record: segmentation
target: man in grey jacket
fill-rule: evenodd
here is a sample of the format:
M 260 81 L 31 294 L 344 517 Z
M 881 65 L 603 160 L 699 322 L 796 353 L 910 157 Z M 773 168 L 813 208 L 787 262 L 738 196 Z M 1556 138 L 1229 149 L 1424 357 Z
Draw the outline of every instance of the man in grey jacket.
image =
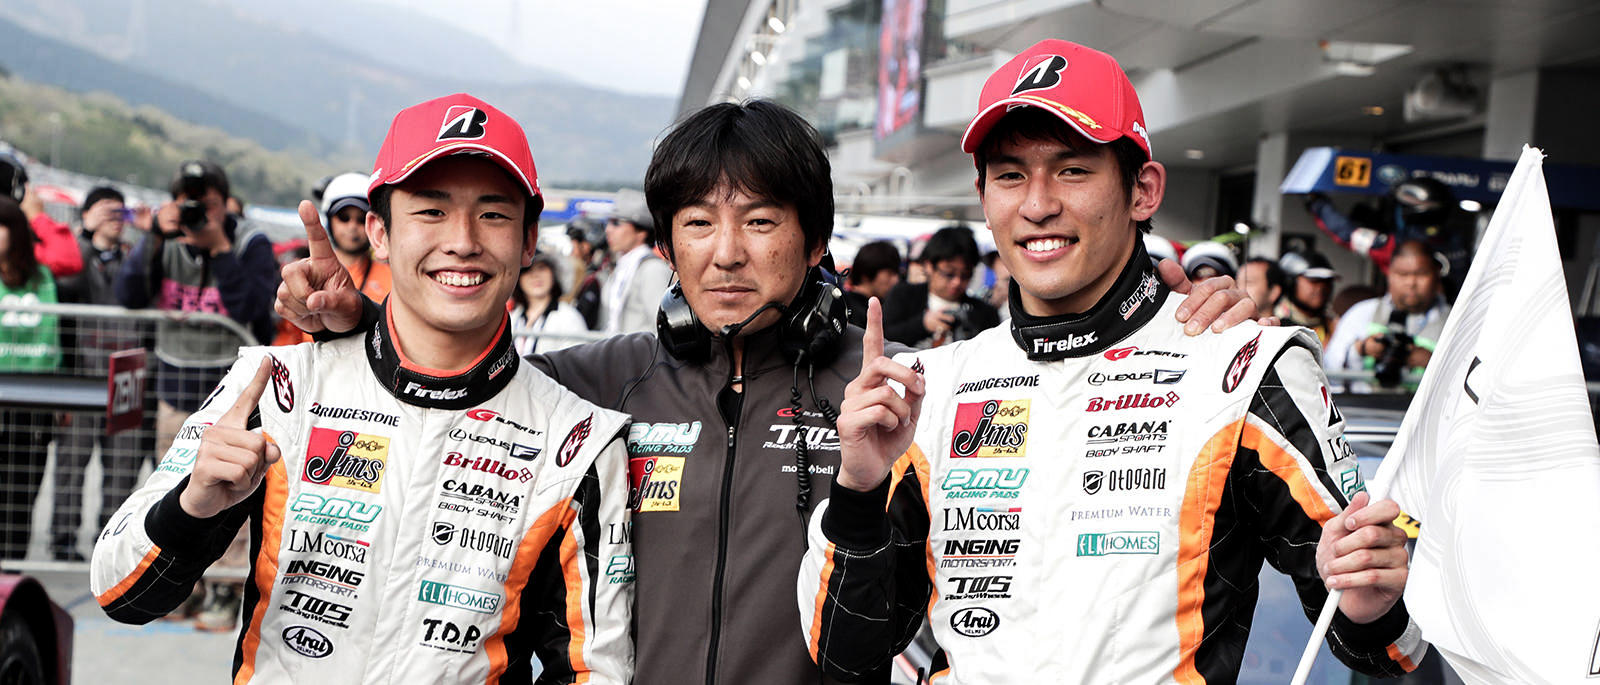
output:
M 658 304 L 671 279 L 672 268 L 655 254 L 655 224 L 641 192 L 625 188 L 616 196 L 615 209 L 606 226 L 607 244 L 612 252 L 613 264 L 603 286 L 601 304 L 601 319 L 604 331 L 611 334 L 654 331 Z

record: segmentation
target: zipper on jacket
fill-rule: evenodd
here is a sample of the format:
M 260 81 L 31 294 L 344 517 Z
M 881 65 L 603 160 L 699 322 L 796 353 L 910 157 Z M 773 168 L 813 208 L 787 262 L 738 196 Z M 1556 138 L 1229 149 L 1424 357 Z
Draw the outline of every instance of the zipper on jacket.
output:
M 742 394 L 731 389 L 735 378 L 730 376 L 729 383 L 722 392 L 728 394 L 727 398 L 719 398 L 719 406 L 727 423 L 726 457 L 720 493 L 717 557 L 713 582 L 711 606 L 712 611 L 706 669 L 706 684 L 715 685 L 716 675 L 723 607 L 722 597 L 727 553 L 731 490 L 737 441 L 737 428 L 742 412 Z

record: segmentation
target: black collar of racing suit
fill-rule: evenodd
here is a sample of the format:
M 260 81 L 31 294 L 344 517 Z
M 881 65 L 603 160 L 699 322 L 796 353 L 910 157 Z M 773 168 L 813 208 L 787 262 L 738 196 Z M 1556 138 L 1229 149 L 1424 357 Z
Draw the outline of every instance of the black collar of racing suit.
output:
M 1013 339 L 1032 361 L 1049 361 L 1090 356 L 1102 352 L 1140 329 L 1154 317 L 1169 290 L 1156 275 L 1154 266 L 1143 247 L 1141 238 L 1136 236 L 1133 254 L 1118 276 L 1111 289 L 1086 313 L 1041 317 L 1025 313 L 1020 298 L 1020 288 L 1013 279 L 1010 289 L 1009 302 Z
M 463 372 L 439 376 L 435 370 L 419 367 L 404 360 L 394 344 L 387 302 L 383 313 L 366 337 L 365 351 L 372 371 L 379 382 L 392 395 L 404 403 L 425 407 L 452 410 L 467 409 L 481 404 L 504 389 L 515 375 L 519 362 L 508 317 L 504 316 L 493 341 L 484 353 Z

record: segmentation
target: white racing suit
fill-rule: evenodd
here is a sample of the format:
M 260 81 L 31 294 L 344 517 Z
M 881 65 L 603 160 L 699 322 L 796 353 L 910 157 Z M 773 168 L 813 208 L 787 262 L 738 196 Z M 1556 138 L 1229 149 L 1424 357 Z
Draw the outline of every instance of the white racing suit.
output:
M 900 651 L 927 616 L 949 667 L 932 678 L 934 683 L 1228 683 L 1236 681 L 1257 597 L 1257 579 L 1263 559 L 1292 578 L 1309 617 L 1315 618 L 1327 594 L 1314 562 L 1322 525 L 1364 487 L 1318 363 L 1316 339 L 1303 328 L 1261 328 L 1252 323 L 1187 338 L 1172 316 L 1183 297 L 1167 293 L 1138 249 L 1111 292 L 1085 316 L 1042 320 L 1029 316 L 1013 301 L 1012 326 L 988 330 L 972 340 L 896 358 L 923 373 L 928 384 L 913 444 L 876 492 L 859 493 L 835 484 L 810 530 L 810 548 L 798 582 L 803 628 L 816 662 L 836 678 L 867 671 Z M 1338 614 L 1328 637 L 1333 653 L 1356 670 L 1383 676 L 1410 671 L 1427 648 L 1401 603 L 1372 624 L 1358 625 Z
M 100 605 L 114 620 L 145 624 L 176 607 L 243 524 L 251 529 L 251 565 L 234 659 L 234 682 L 423 683 L 530 682 L 534 657 L 544 664 L 539 683 L 628 683 L 634 653 L 629 630 L 633 593 L 624 443 L 626 416 L 590 405 L 518 359 L 505 324 L 491 347 L 465 372 L 451 375 L 414 366 L 401 357 L 384 322 L 368 335 L 290 347 L 246 348 L 205 406 L 192 415 L 148 482 L 113 516 L 94 549 L 91 584 Z M 191 518 L 178 505 L 205 429 L 232 406 L 265 355 L 273 357 L 273 376 L 252 420 L 283 452 L 253 496 L 210 519 Z

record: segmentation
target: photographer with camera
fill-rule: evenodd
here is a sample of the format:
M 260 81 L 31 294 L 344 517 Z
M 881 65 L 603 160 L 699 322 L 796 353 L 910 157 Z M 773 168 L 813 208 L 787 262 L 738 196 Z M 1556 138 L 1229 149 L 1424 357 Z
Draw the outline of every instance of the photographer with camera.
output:
M 1324 367 L 1331 371 L 1367 369 L 1373 371 L 1380 387 L 1397 387 L 1405 368 L 1425 368 L 1451 308 L 1442 295 L 1440 258 L 1419 241 L 1406 241 L 1396 249 L 1387 275 L 1388 291 L 1384 296 L 1356 303 L 1345 314 L 1325 347 Z M 1371 391 L 1368 383 L 1350 383 L 1350 389 L 1358 392 Z
M 230 216 L 225 209 L 230 187 L 223 169 L 208 161 L 190 161 L 182 163 L 169 188 L 174 200 L 158 210 L 153 229 L 125 260 L 114 286 L 116 298 L 124 307 L 224 314 L 247 327 L 259 342 L 273 339 L 272 304 L 279 274 L 269 238 L 241 217 Z M 164 454 L 186 417 L 196 409 L 233 363 L 241 340 L 216 326 L 172 320 L 162 322 L 157 329 L 157 452 Z
M 1000 323 L 998 311 L 991 305 L 966 293 L 979 260 L 979 252 L 971 230 L 962 226 L 950 226 L 933 233 L 918 258 L 928 276 L 925 283 L 900 283 L 891 290 L 883 303 L 885 335 L 887 339 L 921 349 L 936 347 L 951 342 L 968 339 Z

